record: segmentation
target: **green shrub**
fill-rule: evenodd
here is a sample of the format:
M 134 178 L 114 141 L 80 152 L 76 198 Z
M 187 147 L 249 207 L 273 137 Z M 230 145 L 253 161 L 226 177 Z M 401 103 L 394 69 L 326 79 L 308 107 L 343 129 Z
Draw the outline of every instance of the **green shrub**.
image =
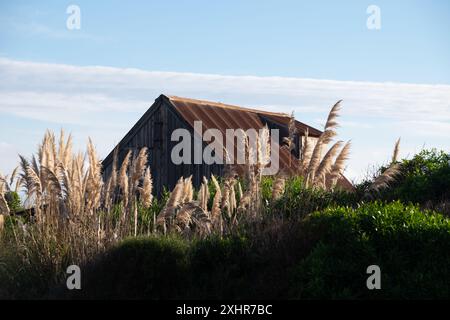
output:
M 450 154 L 434 149 L 429 150 L 424 150 L 417 154 L 411 160 L 401 160 L 401 170 L 395 181 L 391 183 L 391 186 L 375 196 L 378 198 L 387 201 L 400 200 L 405 203 L 409 203 L 420 204 L 422 207 L 436 210 L 442 213 L 450 215 Z M 363 181 L 357 188 L 357 190 L 364 190 L 372 181 Z M 382 167 L 379 171 L 383 171 L 386 168 Z
M 179 298 L 181 293 L 188 284 L 187 257 L 188 243 L 180 239 L 164 237 L 136 238 L 126 240 L 91 265 L 81 268 L 86 271 L 86 276 L 82 282 L 83 290 L 79 292 L 73 292 L 74 296 L 81 295 L 85 298 L 106 298 L 111 299 L 118 298 L 135 299 L 139 298 L 156 299 L 174 299 Z
M 75 262 L 62 260 L 59 267 L 37 259 L 31 259 L 35 264 L 26 264 L 11 250 L 0 251 L 0 296 L 19 298 L 28 297 L 81 298 L 212 299 L 331 299 L 335 298 L 364 299 L 393 298 L 450 298 L 450 276 L 447 269 L 450 264 L 450 220 L 435 212 L 422 211 L 416 206 L 406 205 L 396 202 L 387 204 L 376 202 L 354 207 L 334 206 L 315 212 L 301 220 L 293 211 L 291 218 L 271 214 L 252 224 L 247 224 L 242 233 L 221 238 L 217 236 L 201 239 L 189 240 L 171 236 L 156 236 L 127 239 L 82 267 L 82 291 L 67 291 L 61 272 L 66 266 Z M 367 277 L 366 270 L 369 265 L 380 265 L 382 290 L 368 290 L 366 286 Z M 56 287 L 57 280 L 61 286 Z
M 297 217 L 303 217 L 315 211 L 324 209 L 329 206 L 344 205 L 355 206 L 359 200 L 358 195 L 338 189 L 332 191 L 328 191 L 321 189 L 306 188 L 301 177 L 287 179 L 286 183 L 285 190 L 281 198 L 276 201 L 273 205 L 272 210 L 274 214 L 279 214 L 288 217 L 296 216 Z
M 22 210 L 22 205 L 20 197 L 18 193 L 13 191 L 9 191 L 5 193 L 5 198 L 6 200 L 11 213 L 13 213 L 13 214 L 21 210 Z
M 311 232 L 319 234 L 320 241 L 307 258 L 299 264 L 294 275 L 295 282 L 300 284 L 293 292 L 294 296 L 300 298 L 448 298 L 450 294 L 450 276 L 447 269 L 450 264 L 450 220 L 436 213 L 422 212 L 418 207 L 404 205 L 399 202 L 388 204 L 377 202 L 364 205 L 356 209 L 351 209 L 343 207 L 331 208 L 313 214 L 307 224 Z M 368 276 L 365 272 L 367 267 L 374 264 L 380 266 L 382 275 L 382 290 L 369 291 L 366 287 L 366 280 Z

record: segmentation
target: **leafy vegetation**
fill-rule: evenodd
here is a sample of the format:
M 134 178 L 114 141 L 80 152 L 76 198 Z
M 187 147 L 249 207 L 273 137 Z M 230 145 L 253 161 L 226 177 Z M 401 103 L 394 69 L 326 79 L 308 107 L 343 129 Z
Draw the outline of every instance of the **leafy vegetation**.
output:
M 9 176 L 0 176 L 0 298 L 136 298 L 167 299 L 186 298 L 231 299 L 388 298 L 449 298 L 450 233 L 449 220 L 435 211 L 448 213 L 450 173 L 449 155 L 435 150 L 422 152 L 410 160 L 398 161 L 399 140 L 396 144 L 390 165 L 381 168 L 373 178 L 360 184 L 354 191 L 344 191 L 339 185 L 351 145 L 337 140 L 325 153 L 327 146 L 336 135 L 337 117 L 340 106 L 339 102 L 331 109 L 324 131 L 315 144 L 304 134 L 300 158 L 293 160 L 292 167 L 276 176 L 264 177 L 261 172 L 268 163 L 270 141 L 267 128 L 259 135 L 256 149 L 246 148 L 244 172 L 238 175 L 238 167 L 228 166 L 223 177 L 205 177 L 199 189 L 195 191 L 191 177 L 181 177 L 172 191 L 164 191 L 159 200 L 152 195 L 152 178 L 145 147 L 135 157 L 129 152 L 120 165 L 115 157 L 111 175 L 104 178 L 93 143 L 89 140 L 86 155 L 72 153 L 71 138 L 65 139 L 62 131 L 58 142 L 54 134 L 47 132 L 36 155 L 29 160 L 21 156 L 20 167 Z M 65 287 L 66 267 L 73 264 L 80 265 L 83 271 L 83 291 L 70 293 Z M 365 282 L 367 265 L 380 265 L 382 272 L 382 290 L 368 291 Z M 291 150 L 296 132 L 291 117 L 286 145 Z M 17 191 L 22 188 L 28 210 L 23 210 Z M 249 139 L 244 136 L 243 145 L 249 145 Z M 248 160 L 255 154 L 256 164 Z
M 82 292 L 73 293 L 72 298 L 87 298 L 214 299 L 298 299 L 362 299 L 415 299 L 448 298 L 450 294 L 450 278 L 447 268 L 450 262 L 450 220 L 437 213 L 421 211 L 418 207 L 404 205 L 399 202 L 389 203 L 373 202 L 354 209 L 343 207 L 332 207 L 314 213 L 305 220 L 289 220 L 290 230 L 277 218 L 258 223 L 259 227 L 247 228 L 246 235 L 236 235 L 224 238 L 214 237 L 194 241 L 190 241 L 177 237 L 162 238 L 158 237 L 128 239 L 84 269 L 88 271 Z M 367 266 L 375 264 L 379 265 L 382 273 L 382 290 L 368 290 L 366 286 Z M 276 242 L 272 229 L 274 225 L 277 233 Z

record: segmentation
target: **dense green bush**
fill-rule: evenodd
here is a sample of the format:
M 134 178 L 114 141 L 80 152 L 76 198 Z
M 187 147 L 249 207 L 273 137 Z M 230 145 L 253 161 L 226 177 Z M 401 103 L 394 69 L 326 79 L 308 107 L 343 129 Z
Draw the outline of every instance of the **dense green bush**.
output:
M 290 217 L 294 216 L 298 218 L 303 217 L 312 212 L 324 209 L 329 206 L 343 205 L 350 206 L 356 206 L 361 197 L 357 194 L 338 189 L 332 191 L 328 191 L 321 189 L 309 188 L 305 187 L 302 177 L 295 177 L 289 178 L 286 182 L 284 193 L 278 200 L 272 202 L 271 197 L 273 179 L 268 177 L 264 179 L 262 184 L 263 188 L 263 199 L 269 204 L 267 212 L 277 215 L 281 215 L 285 217 Z
M 431 150 L 424 150 L 415 156 L 410 160 L 402 160 L 401 175 L 393 185 L 387 192 L 392 199 L 398 199 L 406 202 L 421 203 L 425 203 L 428 201 L 437 202 L 445 200 L 450 200 L 450 154 L 433 149 Z
M 401 161 L 401 170 L 394 182 L 390 183 L 390 187 L 375 195 L 377 199 L 382 199 L 387 201 L 400 200 L 405 203 L 410 203 L 419 204 L 426 208 L 430 208 L 439 211 L 443 213 L 450 214 L 450 154 L 443 151 L 439 151 L 435 149 L 423 150 L 419 153 L 409 160 L 405 159 Z M 357 189 L 363 189 L 371 181 L 366 181 L 357 186 Z M 380 171 L 386 169 L 382 167 Z
M 450 264 L 450 220 L 438 214 L 420 211 L 416 206 L 406 206 L 397 201 L 387 205 L 377 202 L 364 205 L 356 209 L 350 209 L 342 207 L 328 209 L 313 214 L 307 223 L 310 232 L 319 234 L 320 241 L 307 258 L 298 265 L 296 275 L 296 282 L 301 284 L 293 295 L 300 298 L 450 298 L 450 276 L 447 269 Z M 365 279 L 369 276 L 364 273 L 368 265 L 380 265 L 382 276 L 382 290 L 368 291 L 365 285 Z
M 15 213 L 21 210 L 22 210 L 22 205 L 20 197 L 18 193 L 14 191 L 9 191 L 5 193 L 5 198 L 7 202 L 9 209 L 11 213 Z
M 80 297 L 173 299 L 178 298 L 238 299 L 243 298 L 299 298 L 303 299 L 322 298 L 450 298 L 450 276 L 447 269 L 450 264 L 450 221 L 441 215 L 430 212 L 423 212 L 415 206 L 405 206 L 398 202 L 387 204 L 377 202 L 367 204 L 355 209 L 344 207 L 329 208 L 313 214 L 303 221 L 291 220 L 272 220 L 263 222 L 253 229 L 253 235 L 231 237 L 222 239 L 215 237 L 204 240 L 187 241 L 175 238 L 141 238 L 128 240 L 88 267 Z M 366 268 L 373 264 L 380 265 L 382 290 L 368 290 L 366 286 Z

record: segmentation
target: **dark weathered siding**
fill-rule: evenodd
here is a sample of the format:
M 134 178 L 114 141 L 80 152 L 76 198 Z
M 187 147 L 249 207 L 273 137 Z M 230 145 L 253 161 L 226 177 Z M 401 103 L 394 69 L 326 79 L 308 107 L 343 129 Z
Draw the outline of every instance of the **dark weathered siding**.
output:
M 185 128 L 191 132 L 192 139 L 191 144 L 194 145 L 193 136 L 193 130 L 189 124 L 180 116 L 169 102 L 161 95 L 145 114 L 127 134 L 118 145 L 118 162 L 120 166 L 128 150 L 132 150 L 135 156 L 142 147 L 147 147 L 149 152 L 149 163 L 153 179 L 155 194 L 160 194 L 164 186 L 168 189 L 171 190 L 181 176 L 187 177 L 193 174 L 193 182 L 195 187 L 199 187 L 204 176 L 209 178 L 212 173 L 219 175 L 223 172 L 223 166 L 219 165 L 212 165 L 200 164 L 202 165 L 189 164 L 175 165 L 171 160 L 171 150 L 179 141 L 171 141 L 171 135 L 174 130 L 180 128 Z M 111 173 L 113 157 L 113 150 L 103 161 L 104 176 L 108 177 Z M 193 163 L 193 149 L 192 151 L 191 158 Z

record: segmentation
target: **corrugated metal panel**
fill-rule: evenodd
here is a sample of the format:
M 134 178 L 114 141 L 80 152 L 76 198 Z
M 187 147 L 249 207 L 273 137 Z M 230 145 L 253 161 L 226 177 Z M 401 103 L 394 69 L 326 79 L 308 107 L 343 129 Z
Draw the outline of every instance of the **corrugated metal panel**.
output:
M 194 121 L 201 121 L 203 132 L 208 129 L 219 129 L 225 138 L 226 129 L 241 129 L 246 130 L 251 129 L 260 130 L 264 125 L 260 118 L 266 118 L 287 128 L 290 119 L 288 114 L 269 112 L 244 108 L 236 106 L 207 101 L 184 98 L 173 96 L 167 96 L 170 102 L 181 116 L 194 128 Z M 297 161 L 296 157 L 291 154 L 287 148 L 284 146 L 279 149 L 279 160 L 280 170 L 284 170 L 285 172 L 292 173 L 295 167 Z M 311 137 L 318 137 L 322 132 L 296 120 L 296 126 L 299 134 L 303 135 L 307 127 Z M 345 189 L 349 190 L 354 188 L 350 183 L 343 175 L 338 184 Z
M 225 137 L 226 129 L 241 129 L 245 130 L 252 129 L 258 130 L 263 128 L 264 124 L 261 120 L 259 113 L 275 122 L 285 126 L 289 123 L 289 116 L 279 113 L 274 113 L 250 109 L 220 103 L 169 96 L 168 98 L 179 114 L 193 127 L 195 121 L 202 121 L 203 132 L 208 129 L 219 129 Z M 295 164 L 295 159 L 286 148 L 280 148 L 280 168 L 287 170 Z M 305 125 L 298 122 L 297 125 L 299 132 L 303 134 L 304 127 L 308 127 L 312 136 L 316 136 L 321 131 Z

